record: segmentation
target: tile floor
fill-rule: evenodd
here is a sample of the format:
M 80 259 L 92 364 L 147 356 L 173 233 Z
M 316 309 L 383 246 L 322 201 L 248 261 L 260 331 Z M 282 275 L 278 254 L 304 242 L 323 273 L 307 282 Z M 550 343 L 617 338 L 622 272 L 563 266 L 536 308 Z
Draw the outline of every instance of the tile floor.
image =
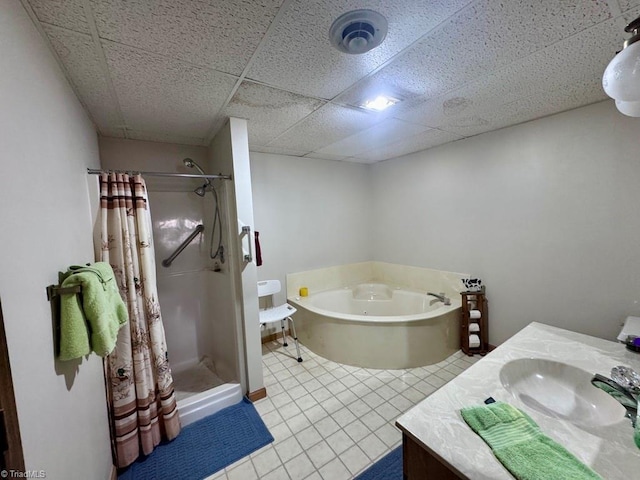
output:
M 275 441 L 212 476 L 207 480 L 251 480 L 255 479 L 276 480 L 318 479 L 335 480 L 349 479 L 355 477 L 393 449 L 401 444 L 401 433 L 395 426 L 395 419 L 482 357 L 468 357 L 459 351 L 440 363 L 426 367 L 398 370 L 366 369 L 339 364 L 319 356 L 300 345 L 303 363 L 296 362 L 293 341 L 285 349 L 278 341 L 263 345 L 264 382 L 269 396 L 254 405 L 274 437 Z

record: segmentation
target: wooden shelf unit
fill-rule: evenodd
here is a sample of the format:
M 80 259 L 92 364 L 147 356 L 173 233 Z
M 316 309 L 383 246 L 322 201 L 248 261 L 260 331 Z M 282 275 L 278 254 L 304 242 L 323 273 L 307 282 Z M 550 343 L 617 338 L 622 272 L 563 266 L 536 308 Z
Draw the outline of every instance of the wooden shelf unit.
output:
M 466 354 L 470 356 L 477 354 L 485 355 L 489 351 L 488 336 L 488 307 L 485 292 L 485 287 L 483 286 L 480 291 L 467 291 L 461 292 L 462 300 L 462 316 L 460 330 L 461 350 Z M 469 347 L 469 335 L 476 334 L 480 340 L 480 345 L 477 347 Z M 479 326 L 479 332 L 469 332 L 469 325 L 476 322 Z M 471 319 L 470 314 L 471 310 L 478 310 L 480 313 L 480 319 Z

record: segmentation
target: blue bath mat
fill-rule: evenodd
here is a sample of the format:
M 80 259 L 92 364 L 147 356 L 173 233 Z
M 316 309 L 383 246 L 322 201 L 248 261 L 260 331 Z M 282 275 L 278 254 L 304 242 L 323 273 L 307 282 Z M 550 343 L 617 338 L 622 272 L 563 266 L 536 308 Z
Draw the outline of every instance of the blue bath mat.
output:
M 355 480 L 403 480 L 403 469 L 402 446 L 400 446 L 393 450 L 358 476 Z
M 242 401 L 185 427 L 175 440 L 160 445 L 146 458 L 138 460 L 118 476 L 119 480 L 201 480 L 270 443 L 274 440 L 252 403 L 246 397 Z

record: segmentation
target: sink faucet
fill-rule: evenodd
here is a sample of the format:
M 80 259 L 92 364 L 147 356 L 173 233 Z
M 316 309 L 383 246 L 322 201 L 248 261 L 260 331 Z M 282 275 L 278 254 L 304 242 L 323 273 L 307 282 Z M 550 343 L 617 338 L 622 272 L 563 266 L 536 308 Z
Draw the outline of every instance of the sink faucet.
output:
M 593 385 L 601 389 L 610 395 L 620 403 L 626 410 L 626 417 L 630 419 L 634 428 L 638 414 L 638 400 L 636 391 L 625 387 L 614 380 L 609 379 L 599 374 L 595 374 L 591 381 Z
M 430 293 L 430 292 L 426 294 L 429 296 L 433 296 L 435 297 L 442 302 L 443 302 L 444 305 L 451 305 L 451 303 L 450 299 L 446 297 L 444 292 L 439 293 L 441 294 Z

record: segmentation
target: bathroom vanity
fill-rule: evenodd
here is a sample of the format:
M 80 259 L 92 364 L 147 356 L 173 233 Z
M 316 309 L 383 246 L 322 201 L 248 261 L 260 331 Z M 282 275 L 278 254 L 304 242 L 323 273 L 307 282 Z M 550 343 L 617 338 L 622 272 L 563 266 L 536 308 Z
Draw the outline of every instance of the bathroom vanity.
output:
M 545 434 L 560 444 L 606 479 L 636 479 L 640 468 L 640 450 L 633 441 L 633 429 L 623 407 L 605 393 L 589 384 L 592 374 L 597 373 L 609 378 L 612 367 L 626 365 L 640 372 L 640 355 L 626 349 L 624 345 L 538 323 L 531 324 L 403 415 L 395 422 L 403 434 L 403 466 L 405 479 L 514 479 L 494 456 L 490 448 L 461 418 L 460 408 L 481 405 L 488 397 L 509 403 L 529 414 Z

